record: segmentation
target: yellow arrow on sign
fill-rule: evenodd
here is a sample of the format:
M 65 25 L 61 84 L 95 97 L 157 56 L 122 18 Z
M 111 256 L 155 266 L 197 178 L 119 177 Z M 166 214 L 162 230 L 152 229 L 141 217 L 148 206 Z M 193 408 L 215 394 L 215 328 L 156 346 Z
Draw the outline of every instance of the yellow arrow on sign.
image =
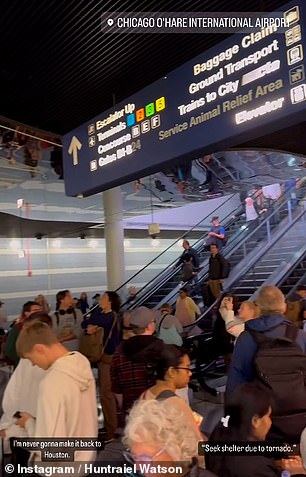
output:
M 75 135 L 74 137 L 73 135 L 68 151 L 68 153 L 73 155 L 73 164 L 74 166 L 78 165 L 78 151 L 82 148 L 82 144 Z

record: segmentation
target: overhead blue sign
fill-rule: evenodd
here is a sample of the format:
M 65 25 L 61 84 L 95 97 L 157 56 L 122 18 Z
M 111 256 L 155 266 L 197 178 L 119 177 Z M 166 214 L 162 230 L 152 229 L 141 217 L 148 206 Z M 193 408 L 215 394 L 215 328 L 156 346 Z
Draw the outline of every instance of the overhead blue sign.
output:
M 208 154 L 226 147 L 231 147 L 251 139 L 299 122 L 304 115 L 306 106 L 305 46 L 306 4 L 300 0 L 283 7 L 283 16 L 286 27 L 282 28 L 274 24 L 246 33 L 237 34 L 193 59 L 131 97 L 72 131 L 63 137 L 63 152 L 65 187 L 67 196 L 88 196 L 160 170 L 184 158 L 194 159 L 199 154 Z

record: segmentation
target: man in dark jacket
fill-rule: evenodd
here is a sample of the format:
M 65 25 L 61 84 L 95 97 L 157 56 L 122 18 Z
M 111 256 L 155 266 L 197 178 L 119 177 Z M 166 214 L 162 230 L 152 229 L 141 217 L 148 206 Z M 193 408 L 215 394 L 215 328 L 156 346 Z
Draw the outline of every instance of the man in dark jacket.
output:
M 155 384 L 154 369 L 154 365 L 163 348 L 163 341 L 153 336 L 155 329 L 155 321 L 159 313 L 157 310 L 151 310 L 143 306 L 132 311 L 129 319 L 130 327 L 133 331 L 135 335 L 122 343 L 117 349 L 113 356 L 111 367 L 111 371 L 112 389 L 116 396 L 118 404 L 125 415 L 135 402 L 144 391 Z
M 188 240 L 184 240 L 182 246 L 184 250 L 175 266 L 176 267 L 177 267 L 182 264 L 186 261 L 186 256 L 190 258 L 190 255 L 192 258 L 192 263 L 195 269 L 199 267 L 199 259 L 197 251 L 190 246 L 190 244 Z
M 214 244 L 210 244 L 210 251 L 211 253 L 209 261 L 209 275 L 208 286 L 211 293 L 214 299 L 217 299 L 220 295 L 222 291 L 222 285 L 223 279 L 227 277 L 229 272 L 229 263 L 225 259 L 219 252 L 218 246 Z
M 258 346 L 254 339 L 251 335 L 248 330 L 260 332 L 264 332 L 264 335 L 272 337 L 284 336 L 285 328 L 282 324 L 290 323 L 285 319 L 284 314 L 286 307 L 285 298 L 283 294 L 277 287 L 268 285 L 263 287 L 259 292 L 256 302 L 260 309 L 261 317 L 246 322 L 245 331 L 239 336 L 235 346 L 229 371 L 226 389 L 227 393 L 231 392 L 240 384 L 244 382 L 251 382 L 253 379 L 253 372 L 254 360 Z M 306 333 L 302 331 L 298 331 L 296 342 L 303 351 L 306 352 Z

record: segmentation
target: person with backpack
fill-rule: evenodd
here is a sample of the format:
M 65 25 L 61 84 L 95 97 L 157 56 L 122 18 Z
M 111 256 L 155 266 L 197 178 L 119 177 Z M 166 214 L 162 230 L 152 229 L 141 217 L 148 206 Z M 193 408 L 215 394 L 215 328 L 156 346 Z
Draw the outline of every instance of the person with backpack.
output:
M 65 347 L 71 351 L 78 351 L 79 347 L 79 339 L 81 331 L 81 324 L 83 320 L 82 314 L 80 310 L 73 307 L 73 298 L 69 290 L 62 290 L 57 293 L 56 298 L 56 310 L 52 316 L 53 328 L 59 342 L 64 344 Z
M 153 399 L 160 400 L 167 399 L 170 405 L 180 410 L 183 419 L 188 422 L 193 426 L 198 434 L 199 441 L 207 437 L 203 436 L 199 428 L 203 419 L 198 413 L 193 414 L 193 411 L 184 399 L 177 395 L 177 391 L 188 386 L 192 372 L 190 366 L 190 359 L 186 351 L 181 347 L 174 345 L 165 345 L 160 355 L 156 360 L 155 367 L 156 384 L 143 392 L 140 397 L 141 400 L 146 400 Z
M 186 256 L 190 257 L 191 256 L 192 257 L 192 261 L 193 267 L 197 269 L 199 266 L 199 258 L 198 254 L 196 250 L 190 246 L 190 244 L 188 240 L 184 239 L 182 245 L 182 246 L 184 250 L 180 257 L 178 261 L 174 266 L 174 268 L 176 268 L 184 263 L 186 259 Z
M 209 290 L 212 296 L 215 300 L 219 298 L 222 291 L 222 284 L 223 280 L 229 276 L 230 270 L 230 264 L 223 256 L 219 251 L 219 247 L 215 244 L 211 244 L 210 247 L 209 269 L 209 277 L 208 284 Z
M 184 258 L 184 262 L 182 266 L 182 271 L 181 280 L 183 283 L 186 282 L 190 282 L 194 279 L 197 274 L 196 268 L 194 267 L 193 260 L 193 256 L 190 254 L 186 254 Z
M 303 320 L 306 320 L 306 285 L 299 285 L 294 292 L 290 293 L 286 301 L 287 307 L 285 314 L 287 319 L 291 321 L 299 328 L 301 328 L 303 324 Z
M 227 396 L 233 392 L 239 384 L 246 382 L 254 382 L 264 389 L 268 389 L 272 396 L 272 420 L 273 424 L 269 436 L 277 440 L 299 442 L 299 437 L 306 424 L 306 388 L 305 384 L 306 368 L 306 333 L 298 329 L 290 322 L 285 319 L 286 302 L 283 293 L 275 286 L 268 285 L 260 288 L 256 301 L 260 311 L 259 317 L 245 323 L 245 331 L 239 336 L 235 346 L 229 371 L 226 389 Z
M 156 325 L 155 323 L 156 335 L 157 337 L 167 344 L 171 344 L 181 346 L 183 342 L 181 335 L 183 328 L 177 317 L 172 314 L 172 308 L 170 304 L 164 303 L 160 309 L 160 317 L 156 318 Z

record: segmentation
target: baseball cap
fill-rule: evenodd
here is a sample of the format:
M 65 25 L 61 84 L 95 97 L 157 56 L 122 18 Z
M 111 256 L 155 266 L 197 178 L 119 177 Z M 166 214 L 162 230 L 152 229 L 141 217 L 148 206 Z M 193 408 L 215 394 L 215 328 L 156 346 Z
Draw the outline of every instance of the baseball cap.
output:
M 159 316 L 159 312 L 157 310 L 153 310 L 143 306 L 140 307 L 135 309 L 136 310 L 131 311 L 130 318 L 130 325 L 140 328 L 146 328 L 149 324 L 151 322 L 155 321 L 158 316 Z
M 219 220 L 219 217 L 217 216 L 213 216 L 211 222 L 216 221 L 214 220 Z

